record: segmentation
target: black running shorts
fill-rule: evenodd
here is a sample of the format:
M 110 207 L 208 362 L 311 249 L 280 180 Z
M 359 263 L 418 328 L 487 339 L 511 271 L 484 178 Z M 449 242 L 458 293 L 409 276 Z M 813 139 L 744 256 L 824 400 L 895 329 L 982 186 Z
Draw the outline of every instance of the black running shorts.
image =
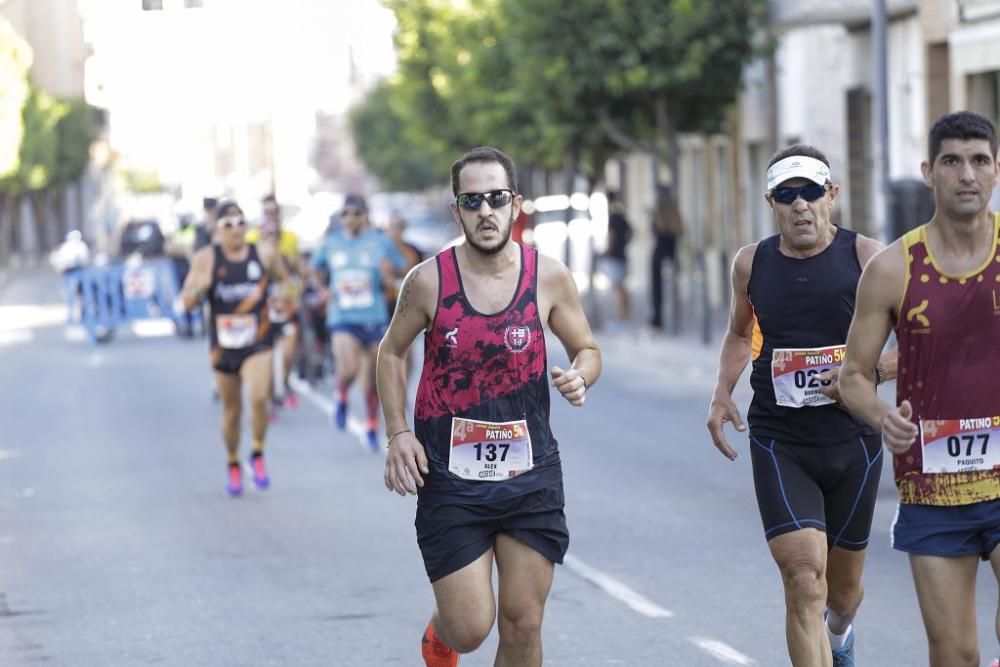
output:
M 238 375 L 244 362 L 250 357 L 261 352 L 270 350 L 272 346 L 270 341 L 260 342 L 246 348 L 238 349 L 224 349 L 220 347 L 214 348 L 211 357 L 212 365 L 214 370 L 225 374 Z
M 561 564 L 568 548 L 569 538 L 564 511 L 563 487 L 561 481 L 557 485 L 548 487 L 499 503 L 479 505 L 453 504 L 430 506 L 418 505 L 415 523 L 418 543 L 429 579 L 432 583 L 472 563 L 491 548 L 498 533 L 503 533 L 527 545 L 555 563 Z
M 755 488 L 766 539 L 770 540 L 785 533 L 805 528 L 815 528 L 826 533 L 829 548 L 836 546 L 849 550 L 862 550 L 867 546 L 883 459 L 881 435 L 856 436 L 842 443 L 821 446 L 791 445 L 751 435 L 750 446 Z

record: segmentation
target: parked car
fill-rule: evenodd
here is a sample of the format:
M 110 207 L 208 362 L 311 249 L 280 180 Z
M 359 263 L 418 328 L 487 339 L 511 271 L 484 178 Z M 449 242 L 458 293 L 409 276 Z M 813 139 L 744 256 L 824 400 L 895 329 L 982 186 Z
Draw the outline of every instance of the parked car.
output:
M 122 229 L 119 241 L 119 257 L 124 258 L 134 254 L 138 254 L 145 258 L 159 257 L 164 255 L 165 237 L 158 222 L 154 219 L 130 220 Z

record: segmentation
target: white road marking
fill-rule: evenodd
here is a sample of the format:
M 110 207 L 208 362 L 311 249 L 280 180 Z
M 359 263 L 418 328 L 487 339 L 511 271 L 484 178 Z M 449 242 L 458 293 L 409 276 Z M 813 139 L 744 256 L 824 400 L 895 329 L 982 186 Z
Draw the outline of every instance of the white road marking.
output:
M 0 307 L 0 330 L 6 330 L 30 328 L 53 326 L 64 324 L 67 320 L 68 311 L 65 305 L 5 305 Z
M 564 559 L 564 565 L 575 574 L 597 586 L 611 596 L 623 602 L 633 610 L 650 618 L 669 618 L 674 616 L 674 612 L 661 607 L 612 577 L 596 569 L 571 555 L 566 555 Z
M 32 329 L 18 329 L 14 330 L 0 330 L 0 347 L 4 346 L 29 343 L 34 339 L 34 333 Z
M 16 450 L 4 449 L 0 449 L 0 460 L 4 460 L 16 458 L 20 457 L 20 452 Z
M 690 637 L 689 640 L 701 649 L 710 655 L 727 664 L 747 666 L 758 664 L 752 659 L 720 641 L 709 638 L 701 637 Z
M 310 385 L 294 375 L 289 375 L 289 385 L 295 391 L 320 409 L 329 419 L 335 411 L 333 401 L 316 392 Z M 349 414 L 347 421 L 347 431 L 356 437 L 362 447 L 368 452 L 367 433 L 364 423 Z
M 79 325 L 68 325 L 65 330 L 65 339 L 69 342 L 81 342 L 87 340 L 88 335 L 86 329 Z
M 172 320 L 168 318 L 151 318 L 147 319 L 137 320 L 131 323 L 131 329 L 136 336 L 141 338 L 173 336 L 176 332 L 176 326 Z

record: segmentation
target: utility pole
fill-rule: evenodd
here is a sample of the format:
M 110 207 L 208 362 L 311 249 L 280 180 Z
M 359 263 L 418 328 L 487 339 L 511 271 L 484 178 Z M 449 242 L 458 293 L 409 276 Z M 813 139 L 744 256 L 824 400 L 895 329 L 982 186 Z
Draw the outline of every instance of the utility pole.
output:
M 876 203 L 881 194 L 881 206 L 873 206 L 878 234 L 883 241 L 888 242 L 892 240 L 893 234 L 891 217 L 892 205 L 889 176 L 888 88 L 887 61 L 887 36 L 888 24 L 886 6 L 886 0 L 873 0 L 873 10 L 871 27 L 874 58 L 873 124 L 877 138 L 875 168 L 874 173 L 876 184 L 874 190 Z

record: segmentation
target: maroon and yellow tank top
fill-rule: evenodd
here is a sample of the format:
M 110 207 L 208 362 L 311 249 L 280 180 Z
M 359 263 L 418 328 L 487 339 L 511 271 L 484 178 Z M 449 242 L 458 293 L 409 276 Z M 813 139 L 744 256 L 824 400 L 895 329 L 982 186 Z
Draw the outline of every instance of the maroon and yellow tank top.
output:
M 947 448 L 955 459 L 948 467 L 960 468 L 963 461 L 976 467 L 981 446 L 985 447 L 981 425 L 1000 416 L 1000 392 L 997 387 L 1000 366 L 1000 215 L 994 219 L 993 246 L 985 263 L 965 275 L 955 276 L 944 273 L 932 254 L 925 224 L 909 232 L 902 238 L 906 261 L 906 282 L 895 331 L 899 350 L 899 370 L 897 382 L 897 404 L 907 399 L 912 403 L 914 423 L 925 422 L 922 436 L 907 452 L 894 456 L 895 480 L 903 503 L 945 506 L 963 505 L 1000 498 L 1000 468 L 946 472 L 925 472 L 925 457 L 937 465 L 945 459 L 944 436 L 955 431 Z M 936 438 L 940 440 L 934 453 L 925 446 Z M 1000 449 L 999 436 L 989 445 Z M 951 423 L 931 420 L 963 420 Z

